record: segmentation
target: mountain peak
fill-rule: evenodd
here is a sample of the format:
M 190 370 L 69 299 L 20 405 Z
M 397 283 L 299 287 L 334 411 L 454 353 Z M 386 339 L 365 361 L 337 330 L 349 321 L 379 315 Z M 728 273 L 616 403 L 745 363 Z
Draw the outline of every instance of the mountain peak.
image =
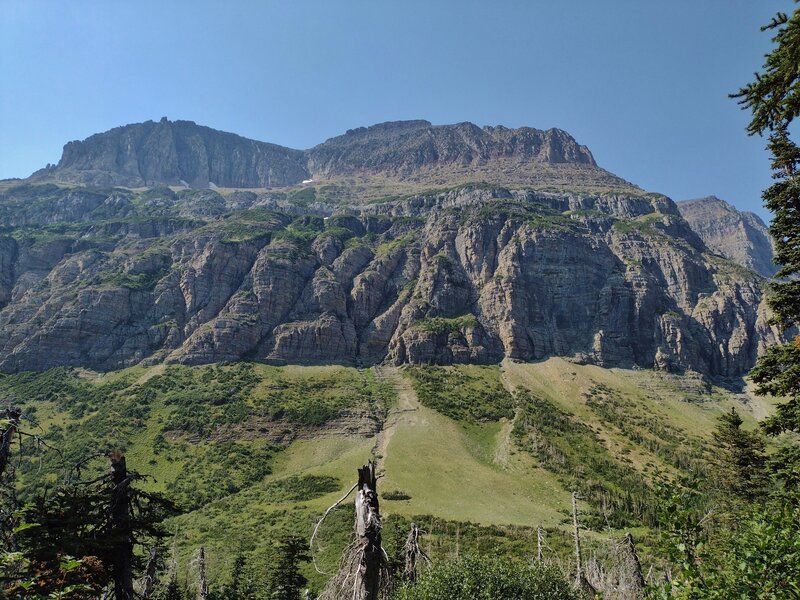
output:
M 170 120 L 163 116 L 159 121 L 148 121 L 122 126 L 65 144 L 60 162 L 32 174 L 31 181 L 104 186 L 144 187 L 155 185 L 188 185 L 194 187 L 264 188 L 296 185 L 309 178 L 334 178 L 356 174 L 439 185 L 477 181 L 491 181 L 504 184 L 593 185 L 605 187 L 631 187 L 628 183 L 599 168 L 588 148 L 560 129 L 510 128 L 501 125 L 480 127 L 470 122 L 436 125 L 426 120 L 391 121 L 349 130 L 306 151 L 292 149 L 212 129 L 187 120 Z
M 526 127 L 515 129 L 498 126 L 482 128 L 469 122 L 446 125 L 433 125 L 426 120 L 381 123 L 370 127 L 350 130 L 346 134 L 332 138 L 309 150 L 309 171 L 324 176 L 377 172 L 406 176 L 416 171 L 435 168 L 482 167 L 502 164 L 506 166 L 571 164 L 597 167 L 591 152 L 584 146 L 580 145 L 567 133 L 557 129 L 541 130 Z
M 738 210 L 728 202 L 713 195 L 701 198 L 679 201 L 677 205 L 682 215 L 710 249 L 723 256 L 766 277 L 772 277 L 778 269 L 773 262 L 774 246 L 766 225 L 756 214 Z

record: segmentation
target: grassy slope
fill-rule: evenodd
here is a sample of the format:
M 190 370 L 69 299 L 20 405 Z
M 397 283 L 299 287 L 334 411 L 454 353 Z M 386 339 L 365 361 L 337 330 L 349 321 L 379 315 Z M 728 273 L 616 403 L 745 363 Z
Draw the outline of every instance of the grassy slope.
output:
M 276 527 L 307 536 L 320 514 L 351 486 L 356 467 L 377 453 L 387 474 L 381 481 L 381 491 L 403 491 L 410 500 L 382 500 L 383 513 L 408 518 L 429 514 L 441 519 L 492 525 L 564 528 L 570 495 L 556 475 L 542 468 L 531 454 L 516 447 L 510 419 L 496 416 L 507 409 L 503 395 L 524 390 L 549 401 L 595 431 L 610 455 L 638 470 L 670 468 L 658 454 L 636 444 L 613 423 L 602 419 L 586 400 L 598 385 L 617 397 L 623 409 L 650 416 L 693 441 L 707 437 L 720 410 L 736 405 L 745 414 L 760 416 L 771 410 L 768 403 L 694 381 L 642 370 L 603 369 L 555 359 L 525 365 L 507 361 L 500 368 L 468 366 L 435 368 L 432 375 L 452 384 L 425 394 L 439 393 L 440 411 L 422 405 L 418 396 L 419 380 L 412 369 L 379 369 L 362 372 L 342 367 L 284 367 L 252 366 L 258 381 L 250 390 L 244 404 L 255 408 L 279 398 L 288 406 L 345 402 L 356 390 L 383 387 L 392 404 L 385 426 L 378 435 L 349 435 L 340 428 L 305 429 L 288 446 L 275 448 L 268 460 L 271 472 L 230 494 L 219 494 L 211 501 L 175 519 L 176 542 L 183 565 L 198 545 L 207 546 L 211 568 L 226 573 L 239 546 L 257 555 Z M 204 486 L 203 469 L 211 467 L 213 445 L 222 443 L 217 433 L 194 442 L 183 437 L 167 442 L 167 449 L 153 454 L 154 443 L 177 408 L 161 392 L 150 402 L 147 417 L 124 436 L 130 468 L 155 476 L 149 487 L 166 491 L 197 460 L 202 473 L 187 471 L 197 485 Z M 54 425 L 73 425 L 72 431 L 85 438 L 102 409 L 93 405 L 77 418 L 66 411 L 69 401 L 51 402 L 43 399 L 31 401 L 44 432 Z M 113 394 L 122 411 L 127 392 L 165 375 L 164 366 L 131 369 L 101 376 L 83 372 L 81 381 L 91 385 L 127 382 L 131 386 Z M 349 500 L 321 529 L 320 563 L 332 569 L 351 522 Z M 477 531 L 473 544 L 507 542 L 522 551 L 531 549 L 530 531 L 487 534 L 487 530 Z M 311 491 L 297 495 L 282 492 L 293 478 L 313 476 L 335 478 L 317 489 L 312 478 L 299 481 Z M 269 446 L 249 430 L 229 426 L 228 439 L 240 431 L 242 438 L 233 442 L 251 449 Z M 465 392 L 486 410 L 469 413 L 456 405 L 453 419 L 442 414 Z M 1 378 L 0 392 L 11 398 L 19 385 L 13 378 Z M 432 536 L 433 552 L 450 552 L 444 533 Z M 180 367 L 197 380 L 208 367 Z M 492 414 L 490 403 L 500 404 L 500 413 Z M 294 389 L 302 389 L 303 398 L 292 395 Z M 311 576 L 317 586 L 323 578 Z M 451 533 L 454 527 L 438 525 Z

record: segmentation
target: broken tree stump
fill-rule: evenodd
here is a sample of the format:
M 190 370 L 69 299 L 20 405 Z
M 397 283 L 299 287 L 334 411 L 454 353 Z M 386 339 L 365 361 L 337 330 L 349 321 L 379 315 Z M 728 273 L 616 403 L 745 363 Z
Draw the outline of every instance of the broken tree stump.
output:
M 111 525 L 114 539 L 113 562 L 114 596 L 116 600 L 134 600 L 133 569 L 133 536 L 130 509 L 130 492 L 131 478 L 128 474 L 125 457 L 119 450 L 113 450 L 110 456 L 112 474 L 111 503 Z
M 371 461 L 357 470 L 359 479 L 350 491 L 356 490 L 354 531 L 353 540 L 343 554 L 339 571 L 329 581 L 318 600 L 378 600 L 382 583 L 381 579 L 384 568 L 383 553 L 381 546 L 381 522 L 377 489 L 376 464 Z M 349 493 L 325 512 L 326 514 L 342 501 Z
M 356 543 L 361 553 L 360 564 L 357 575 L 355 600 L 377 600 L 380 586 L 382 559 L 381 536 L 381 523 L 377 487 L 376 464 L 370 460 L 368 464 L 358 469 L 358 479 L 357 494 L 355 500 L 355 525 Z

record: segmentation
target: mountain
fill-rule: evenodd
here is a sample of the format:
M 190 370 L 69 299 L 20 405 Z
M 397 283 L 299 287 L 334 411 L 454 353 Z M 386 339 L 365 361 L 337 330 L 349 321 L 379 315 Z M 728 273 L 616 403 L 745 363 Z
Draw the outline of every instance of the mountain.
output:
M 715 252 L 731 260 L 768 278 L 773 276 L 778 269 L 773 262 L 774 246 L 766 225 L 757 215 L 751 212 L 740 211 L 726 202 L 714 196 L 704 198 L 680 201 L 677 205 L 682 215 L 707 246 Z
M 545 560 L 570 564 L 572 493 L 578 492 L 586 555 L 616 556 L 622 534 L 634 528 L 643 568 L 662 569 L 656 481 L 704 473 L 716 416 L 735 406 L 750 427 L 773 410 L 773 401 L 751 395 L 742 378 L 762 351 L 781 336 L 769 323 L 762 276 L 711 249 L 667 196 L 649 193 L 598 167 L 588 150 L 562 131 L 402 122 L 357 129 L 302 152 L 244 139 L 182 121 L 130 125 L 71 145 L 60 163 L 25 180 L 0 183 L 0 396 L 22 412 L 43 443 L 14 455 L 21 502 L 51 491 L 68 464 L 81 464 L 83 481 L 107 472 L 106 460 L 80 461 L 104 448 L 123 448 L 129 468 L 151 476 L 136 484 L 169 495 L 184 511 L 167 523 L 177 572 L 191 573 L 198 547 L 204 547 L 212 589 L 242 573 L 261 573 L 281 533 L 293 531 L 307 540 L 323 514 L 328 515 L 311 550 L 320 569 L 301 566 L 315 595 L 351 541 L 352 504 L 329 510 L 351 489 L 356 467 L 372 459 L 379 464 L 383 541 L 390 557 L 404 547 L 412 520 L 426 533 L 423 543 L 434 564 L 454 555 L 483 552 L 529 560 L 536 535 L 545 535 Z
M 540 130 L 526 127 L 513 129 L 500 126 L 481 128 L 471 123 L 435 126 L 424 120 L 385 123 L 348 131 L 343 135 L 330 139 L 308 151 L 308 167 L 315 179 L 340 177 L 378 175 L 403 181 L 420 181 L 444 185 L 477 180 L 502 184 L 590 184 L 601 186 L 632 188 L 631 184 L 598 167 L 589 149 L 579 144 L 567 133 L 558 129 Z
M 222 187 L 266 187 L 290 185 L 308 178 L 304 153 L 276 145 L 252 140 L 198 125 L 190 121 L 169 121 L 163 117 L 158 123 L 152 121 L 115 128 L 109 131 L 91 136 L 84 141 L 72 141 L 65 145 L 61 159 L 56 165 L 36 172 L 31 178 L 35 181 L 52 181 L 63 183 L 105 186 L 147 187 L 160 184 L 179 185 L 184 181 L 187 186 L 205 188 L 212 184 Z
M 275 363 L 498 363 L 501 359 L 536 360 L 555 355 L 597 365 L 654 367 L 674 371 L 692 370 L 715 376 L 742 376 L 777 333 L 769 326 L 760 277 L 709 252 L 669 199 L 656 194 L 586 194 L 547 192 L 477 184 L 355 204 L 326 197 L 326 183 L 263 193 L 152 188 L 141 192 L 27 185 L 6 190 L 0 198 L 0 282 L 0 370 L 40 370 L 63 365 L 105 370 L 160 362 L 194 364 L 245 359 Z
M 295 150 L 246 138 L 200 126 L 190 121 L 170 121 L 164 118 L 157 123 L 152 121 L 120 127 L 66 144 L 60 162 L 33 174 L 29 181 L 106 186 L 144 187 L 159 185 L 183 185 L 195 188 L 221 187 L 226 188 L 271 188 L 295 185 L 308 178 L 334 180 L 356 176 L 388 178 L 400 182 L 444 185 L 478 181 L 490 181 L 507 185 L 514 183 L 563 185 L 567 184 L 630 188 L 634 186 L 598 167 L 588 149 L 580 145 L 567 133 L 557 129 L 541 130 L 529 128 L 479 127 L 470 123 L 434 126 L 428 121 L 399 121 L 351 130 L 305 151 Z

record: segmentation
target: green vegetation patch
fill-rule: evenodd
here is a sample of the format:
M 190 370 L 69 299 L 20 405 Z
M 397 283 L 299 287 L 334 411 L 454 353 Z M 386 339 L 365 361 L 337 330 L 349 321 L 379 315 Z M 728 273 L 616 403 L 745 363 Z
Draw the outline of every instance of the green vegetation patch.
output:
M 295 204 L 306 207 L 315 202 L 316 202 L 316 189 L 313 187 L 307 187 L 294 192 L 289 195 L 289 200 Z
M 112 287 L 120 287 L 135 290 L 150 290 L 154 289 L 156 285 L 169 271 L 165 269 L 150 273 L 129 273 L 120 271 L 116 271 L 112 273 L 101 274 L 100 283 Z
M 273 420 L 281 419 L 304 425 L 319 426 L 348 412 L 362 410 L 378 419 L 384 414 L 393 398 L 392 388 L 386 383 L 375 379 L 371 372 L 360 373 L 351 369 L 331 368 L 317 371 L 312 378 L 303 370 L 275 371 L 274 379 L 260 386 L 252 400 L 255 413 Z
M 558 475 L 566 489 L 577 490 L 583 498 L 592 504 L 594 511 L 588 515 L 588 523 L 601 527 L 605 525 L 621 527 L 643 522 L 649 525 L 655 525 L 657 520 L 652 491 L 642 475 L 630 465 L 621 463 L 613 458 L 595 431 L 548 400 L 537 397 L 526 391 L 522 391 L 517 396 L 519 410 L 511 433 L 518 445 L 535 456 L 543 467 Z
M 469 314 L 451 318 L 439 317 L 435 317 L 425 318 L 417 321 L 412 325 L 414 327 L 433 334 L 453 333 L 457 334 L 462 332 L 468 328 L 475 327 L 478 323 L 477 318 L 473 315 Z
M 218 365 L 198 367 L 171 366 L 166 369 L 165 373 L 151 378 L 143 385 L 143 394 L 158 394 L 165 406 L 171 408 L 161 427 L 162 432 L 179 431 L 205 436 L 221 425 L 240 423 L 247 419 L 250 413 L 248 406 L 248 396 L 261 378 L 255 373 L 252 363 L 237 363 L 229 366 Z
M 271 461 L 277 449 L 268 445 L 231 441 L 219 441 L 192 447 L 184 461 L 179 476 L 167 485 L 167 493 L 184 509 L 195 509 L 215 500 L 238 492 L 244 488 L 259 482 L 271 472 Z
M 497 421 L 502 418 L 512 418 L 514 414 L 514 400 L 510 393 L 504 388 L 500 379 L 499 366 L 458 365 L 445 367 L 429 366 L 408 367 L 406 371 L 422 404 L 431 408 L 453 419 L 470 423 Z
M 341 482 L 333 476 L 306 475 L 304 476 L 292 476 L 271 481 L 263 487 L 265 499 L 269 502 L 274 503 L 299 502 L 312 500 L 341 489 Z
M 701 473 L 705 471 L 704 453 L 706 449 L 700 440 L 689 436 L 652 411 L 643 413 L 640 405 L 624 397 L 621 393 L 602 384 L 595 384 L 585 396 L 587 405 L 600 417 L 601 421 L 618 429 L 622 435 L 635 444 L 649 451 L 677 469 Z
M 402 587 L 395 597 L 399 600 L 461 600 L 467 598 L 485 598 L 537 600 L 577 600 L 583 596 L 570 585 L 561 571 L 555 565 L 533 564 L 527 561 L 515 561 L 495 556 L 491 558 L 466 557 L 439 563 L 424 573 L 414 585 L 408 584 Z

